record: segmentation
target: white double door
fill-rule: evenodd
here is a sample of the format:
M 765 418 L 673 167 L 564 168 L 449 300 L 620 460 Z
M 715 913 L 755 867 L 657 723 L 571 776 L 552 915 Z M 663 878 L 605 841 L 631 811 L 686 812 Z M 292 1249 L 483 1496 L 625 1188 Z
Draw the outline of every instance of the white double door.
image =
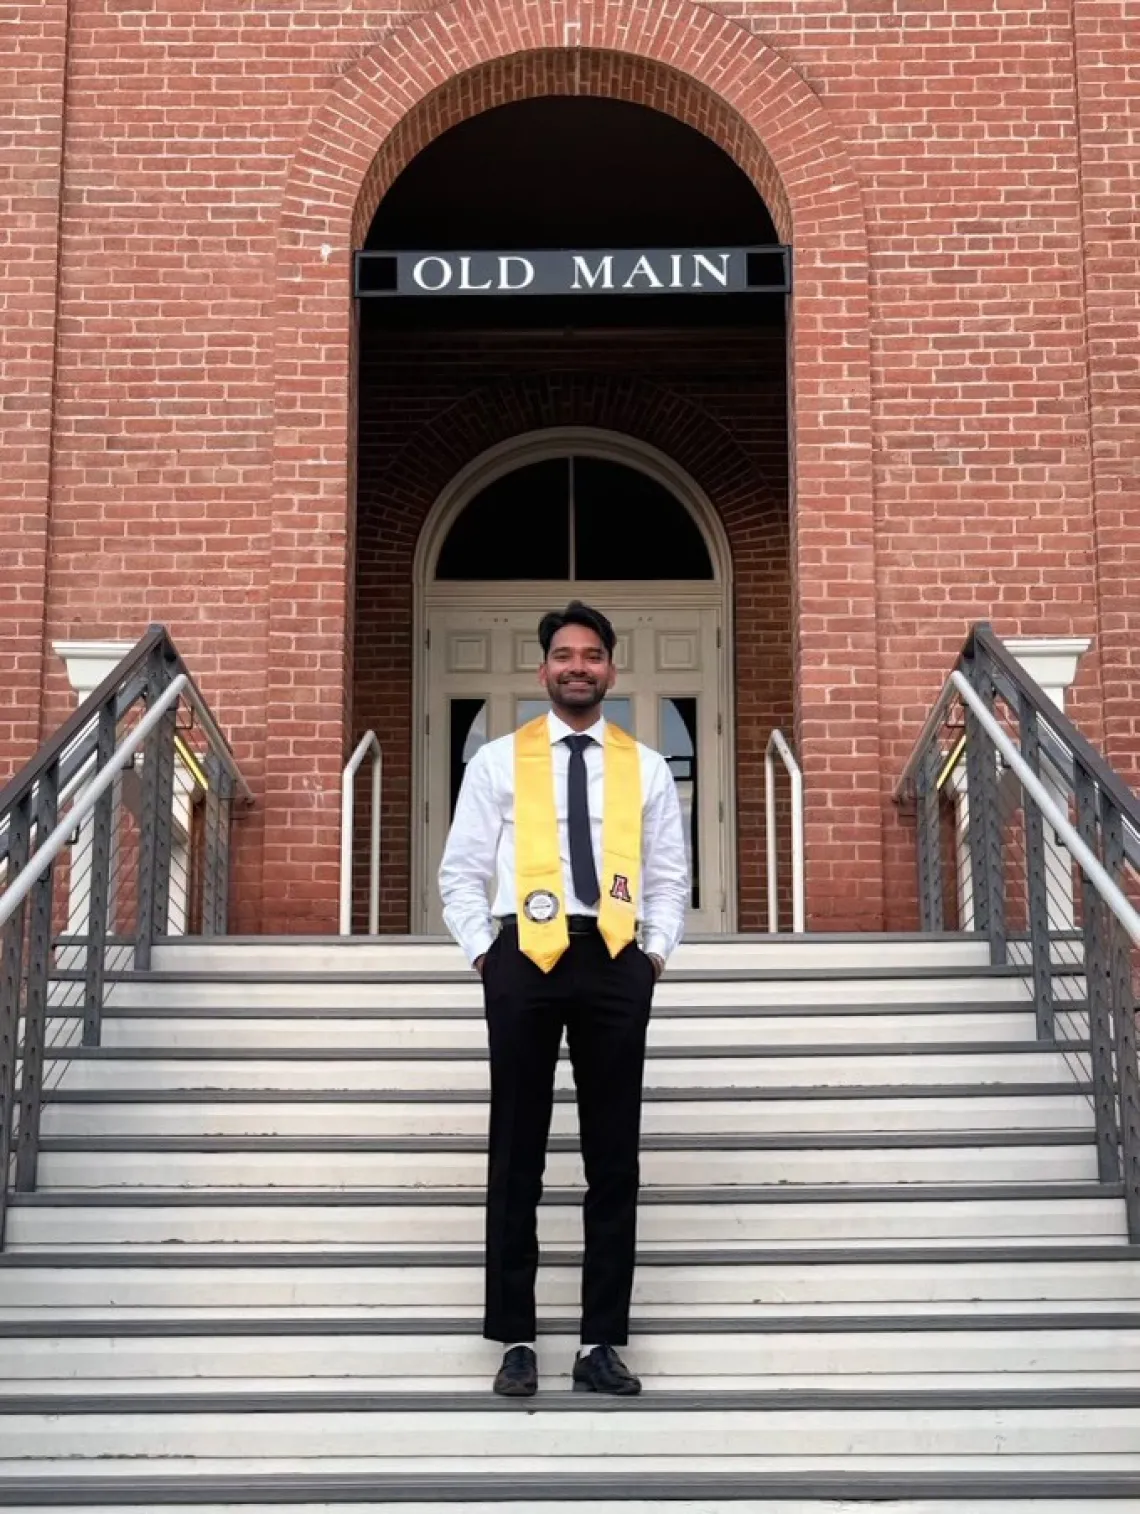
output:
M 615 594 L 615 585 L 598 586 L 595 597 L 581 584 L 517 605 L 520 585 L 497 584 L 494 598 L 513 600 L 509 608 L 490 607 L 486 591 L 467 590 L 465 602 L 456 603 L 456 585 L 450 585 L 446 602 L 425 605 L 420 676 L 419 814 L 423 816 L 413 898 L 419 909 L 412 929 L 435 935 L 443 930 L 437 883 L 438 867 L 466 764 L 482 743 L 508 733 L 549 707 L 536 675 L 542 657 L 536 626 L 543 611 L 575 596 L 607 607 L 615 626 L 617 679 L 605 706 L 605 716 L 666 756 L 677 784 L 690 848 L 692 891 L 687 929 L 696 934 L 726 931 L 730 909 L 730 765 L 727 744 L 725 642 L 721 605 L 702 602 L 692 591 L 667 606 L 637 600 L 645 585 Z M 627 608 L 610 613 L 615 603 Z

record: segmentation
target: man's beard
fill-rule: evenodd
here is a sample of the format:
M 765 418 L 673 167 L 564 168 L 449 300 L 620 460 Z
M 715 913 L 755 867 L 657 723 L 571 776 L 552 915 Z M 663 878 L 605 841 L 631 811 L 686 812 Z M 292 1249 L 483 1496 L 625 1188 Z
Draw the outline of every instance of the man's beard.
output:
M 558 680 L 551 680 L 547 687 L 553 706 L 572 712 L 579 713 L 600 707 L 608 691 L 603 680 L 582 681 L 572 689 Z

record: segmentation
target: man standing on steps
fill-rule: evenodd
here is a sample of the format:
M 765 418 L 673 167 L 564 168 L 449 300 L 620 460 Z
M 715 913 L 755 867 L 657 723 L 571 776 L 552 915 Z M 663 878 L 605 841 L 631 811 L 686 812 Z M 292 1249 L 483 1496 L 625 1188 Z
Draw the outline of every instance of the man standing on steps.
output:
M 540 621 L 541 681 L 551 701 L 550 712 L 478 750 L 467 767 L 440 870 L 445 923 L 483 980 L 490 1053 L 491 1103 L 486 1229 L 484 1336 L 506 1346 L 493 1391 L 508 1396 L 530 1396 L 537 1389 L 535 1283 L 538 1260 L 537 1219 L 551 1118 L 556 1065 L 564 1029 L 574 1075 L 586 1185 L 580 1343 L 572 1374 L 575 1390 L 628 1395 L 642 1387 L 614 1349 L 626 1344 L 635 1258 L 641 1097 L 646 1034 L 654 986 L 682 933 L 690 885 L 677 789 L 664 758 L 602 718 L 601 706 L 615 679 L 613 627 L 604 615 L 577 601 Z

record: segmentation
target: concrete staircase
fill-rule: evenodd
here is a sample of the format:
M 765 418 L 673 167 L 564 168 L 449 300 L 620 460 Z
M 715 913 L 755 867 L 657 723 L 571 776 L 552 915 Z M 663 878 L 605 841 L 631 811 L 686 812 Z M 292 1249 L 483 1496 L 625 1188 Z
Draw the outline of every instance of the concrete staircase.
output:
M 641 1399 L 610 1402 L 570 1393 L 581 1184 L 568 1067 L 563 1063 L 542 1221 L 540 1396 L 499 1401 L 488 1390 L 499 1353 L 478 1335 L 487 1072 L 480 989 L 454 949 L 439 943 L 250 940 L 161 946 L 151 973 L 115 983 L 98 1051 L 58 1042 L 51 1057 L 38 1192 L 15 1200 L 0 1275 L 0 1508 L 375 1511 L 409 1503 L 425 1514 L 479 1514 L 518 1501 L 550 1514 L 590 1509 L 623 1514 L 813 1514 L 872 1506 L 899 1514 L 1140 1512 L 1140 1248 L 1128 1246 L 1120 1191 L 1098 1184 L 1082 1014 L 1064 1017 L 1062 1044 L 1039 1045 L 1023 977 L 987 967 L 984 946 L 962 938 L 823 937 L 695 942 L 682 948 L 657 994 L 647 1072 L 640 1260 L 629 1362 L 647 1381 Z

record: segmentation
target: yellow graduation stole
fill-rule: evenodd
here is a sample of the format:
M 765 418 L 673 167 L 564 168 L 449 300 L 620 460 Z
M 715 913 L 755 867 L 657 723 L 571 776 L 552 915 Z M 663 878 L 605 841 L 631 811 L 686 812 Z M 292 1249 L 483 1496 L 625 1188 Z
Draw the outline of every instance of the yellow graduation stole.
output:
M 521 726 L 514 738 L 515 802 L 515 875 L 520 949 L 546 973 L 552 969 L 569 944 L 557 823 L 552 747 L 546 715 Z M 603 858 L 600 878 L 599 929 L 613 957 L 634 939 L 641 866 L 642 801 L 640 761 L 636 740 L 607 721 L 604 744 Z

